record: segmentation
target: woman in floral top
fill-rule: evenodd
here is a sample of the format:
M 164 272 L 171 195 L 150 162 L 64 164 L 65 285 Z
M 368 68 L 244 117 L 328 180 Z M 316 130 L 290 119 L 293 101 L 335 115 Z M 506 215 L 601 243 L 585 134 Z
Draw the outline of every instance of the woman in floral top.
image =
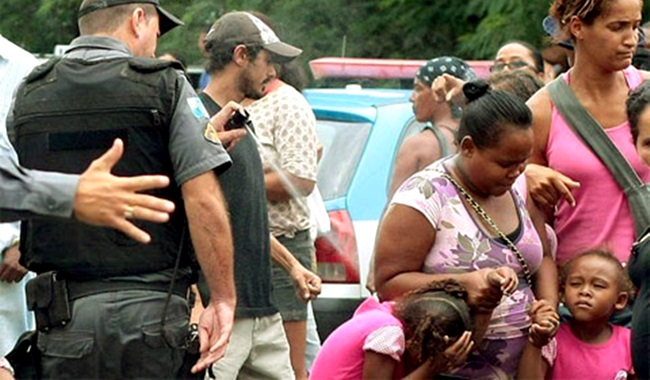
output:
M 525 178 L 521 175 L 534 145 L 530 111 L 522 101 L 505 92 L 491 90 L 487 84 L 482 81 L 465 84 L 463 91 L 469 102 L 463 113 L 457 139 L 459 152 L 450 158 L 437 161 L 405 182 L 393 198 L 378 231 L 375 272 L 378 295 L 384 300 L 394 299 L 433 280 L 455 279 L 468 290 L 468 302 L 476 314 L 483 312 L 490 321 L 483 341 L 463 366 L 454 371 L 453 375 L 471 378 L 507 378 L 515 375 L 520 356 L 531 331 L 530 309 L 545 308 L 554 314 L 557 303 L 557 270 L 551 256 L 545 254 L 546 238 L 542 216 L 526 198 Z M 504 294 L 488 283 L 486 275 L 492 268 L 510 266 L 519 276 L 518 288 L 510 294 Z M 556 326 L 544 327 L 554 330 Z

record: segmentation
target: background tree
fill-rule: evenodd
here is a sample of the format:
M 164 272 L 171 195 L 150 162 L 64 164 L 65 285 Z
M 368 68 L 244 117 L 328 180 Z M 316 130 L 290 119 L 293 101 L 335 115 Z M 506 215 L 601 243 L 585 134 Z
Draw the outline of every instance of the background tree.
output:
M 541 47 L 548 43 L 540 23 L 547 12 L 549 0 L 328 0 L 168 0 L 163 2 L 164 7 L 182 18 L 187 26 L 170 31 L 160 42 L 158 52 L 172 51 L 181 54 L 190 64 L 201 65 L 202 59 L 198 47 L 198 34 L 206 29 L 223 13 L 234 10 L 257 10 L 270 16 L 282 39 L 302 48 L 305 52 L 301 58 L 304 62 L 316 57 L 345 55 L 350 57 L 426 59 L 441 55 L 454 55 L 467 59 L 491 59 L 499 45 L 510 39 L 520 39 Z M 77 35 L 76 13 L 81 0 L 1 0 L 0 5 L 0 32 L 7 38 L 35 53 L 52 53 L 56 44 L 66 44 Z M 650 1 L 644 4 L 644 16 L 650 9 Z

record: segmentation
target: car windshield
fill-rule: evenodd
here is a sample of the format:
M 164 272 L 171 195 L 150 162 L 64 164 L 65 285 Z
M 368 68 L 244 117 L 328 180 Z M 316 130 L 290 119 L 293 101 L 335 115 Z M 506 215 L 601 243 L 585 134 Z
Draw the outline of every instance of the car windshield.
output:
M 318 120 L 317 125 L 319 142 L 323 145 L 323 156 L 320 162 L 317 180 L 318 186 L 324 200 L 329 200 L 344 196 L 347 192 L 353 177 L 371 129 L 371 123 L 333 121 L 329 120 Z

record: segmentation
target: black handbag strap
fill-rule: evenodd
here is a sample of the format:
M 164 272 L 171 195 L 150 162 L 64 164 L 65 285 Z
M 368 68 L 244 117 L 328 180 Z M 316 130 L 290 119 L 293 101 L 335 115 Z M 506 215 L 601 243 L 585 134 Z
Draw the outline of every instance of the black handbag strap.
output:
M 598 121 L 594 119 L 582 105 L 564 79 L 563 75 L 552 81 L 548 86 L 550 96 L 555 106 L 568 124 L 584 142 L 599 158 L 608 169 L 616 181 L 626 194 L 632 189 L 645 185 L 641 180 L 628 161 L 614 144 Z

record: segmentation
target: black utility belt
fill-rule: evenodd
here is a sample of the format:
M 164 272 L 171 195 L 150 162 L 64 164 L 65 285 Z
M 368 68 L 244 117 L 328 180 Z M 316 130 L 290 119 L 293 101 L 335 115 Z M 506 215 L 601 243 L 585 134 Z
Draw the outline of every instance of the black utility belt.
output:
M 131 290 L 154 291 L 167 293 L 170 289 L 170 283 L 146 283 L 126 281 L 82 281 L 84 282 L 66 280 L 70 302 L 80 298 L 101 293 Z M 186 299 L 189 284 L 182 281 L 181 283 L 175 283 L 171 293 Z
M 145 283 L 126 281 L 73 281 L 61 278 L 56 272 L 52 271 L 38 275 L 27 283 L 26 288 L 27 308 L 34 312 L 38 330 L 45 332 L 54 327 L 65 326 L 72 318 L 72 308 L 71 301 L 93 295 L 110 292 L 133 290 L 155 291 L 166 293 L 170 291 L 170 283 Z M 189 285 L 185 282 L 175 283 L 171 292 L 185 299 Z

